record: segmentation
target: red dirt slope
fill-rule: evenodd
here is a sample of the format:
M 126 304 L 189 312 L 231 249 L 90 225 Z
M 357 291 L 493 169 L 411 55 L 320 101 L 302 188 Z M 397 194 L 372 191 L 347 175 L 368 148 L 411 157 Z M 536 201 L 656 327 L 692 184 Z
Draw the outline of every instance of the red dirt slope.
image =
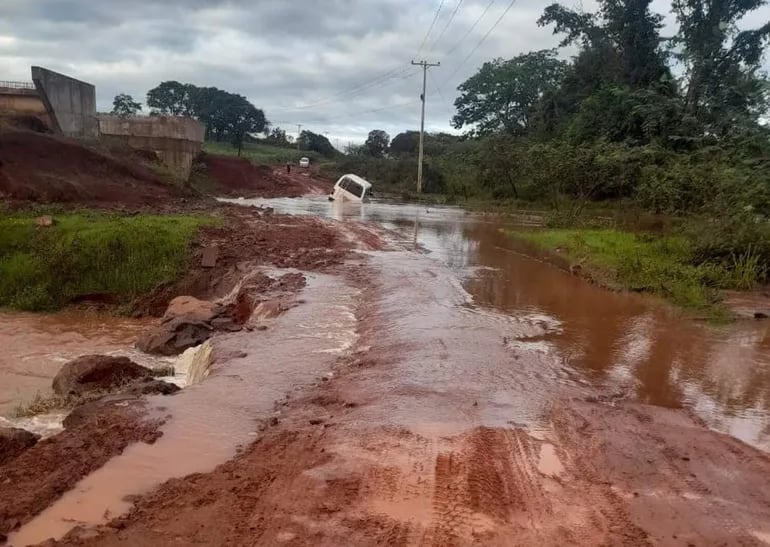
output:
M 106 203 L 132 205 L 152 204 L 165 200 L 177 190 L 164 183 L 134 155 L 131 159 L 117 159 L 75 141 L 29 132 L 11 131 L 0 133 L 0 199 L 25 200 L 41 202 L 85 203 L 90 204 Z
M 309 177 L 300 176 L 295 167 L 293 175 L 286 175 L 283 170 L 276 170 L 266 165 L 255 165 L 245 158 L 207 154 L 202 154 L 200 160 L 204 167 L 206 175 L 217 185 L 220 192 L 224 195 L 249 198 L 254 197 L 272 198 L 281 197 L 299 197 L 306 194 L 320 191 L 313 185 L 319 181 L 311 181 Z

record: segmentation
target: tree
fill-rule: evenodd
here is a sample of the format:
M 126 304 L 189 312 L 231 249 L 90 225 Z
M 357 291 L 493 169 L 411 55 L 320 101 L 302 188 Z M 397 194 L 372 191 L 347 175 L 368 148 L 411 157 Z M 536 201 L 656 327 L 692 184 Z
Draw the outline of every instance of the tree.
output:
M 287 134 L 286 131 L 279 127 L 274 127 L 269 133 L 265 139 L 265 142 L 272 145 L 286 147 L 291 144 L 290 138 Z
M 237 147 L 239 157 L 241 154 L 243 142 L 245 137 L 250 134 L 263 132 L 267 126 L 267 121 L 263 111 L 257 108 L 249 102 L 246 98 L 239 95 L 232 95 L 230 98 L 230 103 L 227 107 L 228 127 L 228 134 L 230 135 L 232 144 Z
M 141 103 L 135 101 L 131 95 L 121 93 L 121 94 L 116 95 L 113 101 L 113 107 L 112 114 L 124 117 L 135 116 L 142 108 Z
M 543 50 L 520 55 L 507 61 L 498 59 L 485 63 L 477 73 L 459 86 L 460 97 L 454 102 L 457 112 L 452 121 L 453 126 L 459 129 L 469 125 L 475 126 L 472 133 L 479 135 L 488 135 L 502 131 L 511 135 L 524 135 L 530 130 L 532 112 L 544 95 L 554 90 L 562 82 L 567 64 L 555 58 L 556 53 L 552 50 Z
M 748 121 L 752 126 L 758 116 L 767 110 L 766 79 L 759 73 L 762 56 L 770 35 L 770 23 L 766 23 L 757 29 L 740 31 L 737 23 L 751 12 L 766 4 L 766 0 L 734 0 L 729 2 L 713 0 L 673 0 L 673 10 L 681 27 L 673 43 L 679 48 L 678 59 L 686 66 L 685 91 L 685 102 L 687 113 L 702 123 L 706 133 L 723 136 L 736 126 L 742 126 Z
M 419 142 L 419 131 L 409 131 L 401 132 L 393 138 L 390 144 L 390 151 L 394 156 L 407 155 L 412 155 L 417 154 Z
M 324 135 L 320 135 L 307 130 L 303 130 L 298 137 L 298 141 L 300 149 L 303 150 L 315 151 L 327 157 L 333 157 L 336 153 L 335 149 Z
M 147 103 L 148 107 L 152 108 L 154 113 L 173 116 L 192 115 L 193 107 L 194 86 L 174 81 L 166 81 L 147 92 Z
M 390 136 L 383 130 L 376 129 L 369 132 L 368 137 L 364 144 L 365 153 L 373 157 L 383 157 L 387 154 L 390 141 Z
M 538 21 L 538 26 L 554 25 L 554 34 L 567 34 L 559 46 L 563 47 L 579 41 L 583 50 L 599 50 L 612 51 L 617 57 L 617 63 L 621 69 L 613 83 L 637 88 L 649 86 L 669 74 L 665 59 L 660 47 L 660 31 L 664 17 L 650 11 L 651 0 L 600 0 L 600 13 L 590 14 L 568 9 L 558 4 L 548 6 Z
M 241 151 L 243 142 L 250 134 L 263 132 L 270 126 L 264 112 L 253 105 L 243 96 L 212 87 L 200 87 L 175 81 L 165 81 L 147 93 L 147 104 L 153 109 L 150 114 L 157 115 L 188 116 L 196 119 L 205 125 L 206 131 L 205 136 L 206 140 L 229 141 Z

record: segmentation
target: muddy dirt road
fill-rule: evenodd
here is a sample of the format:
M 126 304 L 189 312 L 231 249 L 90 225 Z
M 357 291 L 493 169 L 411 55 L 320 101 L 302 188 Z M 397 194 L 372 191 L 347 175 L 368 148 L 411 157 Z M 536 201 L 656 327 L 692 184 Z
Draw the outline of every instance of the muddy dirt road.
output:
M 344 208 L 315 199 L 269 201 L 276 211 L 320 215 L 357 249 L 344 261 L 307 275 L 307 287 L 276 314 L 261 309 L 266 330 L 216 336 L 214 346 L 220 355 L 206 380 L 170 398 L 146 401 L 165 422 L 161 438 L 152 445 L 132 445 L 9 538 L 12 545 L 22 545 L 56 537 L 61 545 L 649 545 L 759 545 L 770 542 L 770 478 L 768 394 L 770 353 L 763 323 L 739 324 L 718 329 L 683 321 L 663 305 L 638 296 L 607 293 L 517 252 L 499 231 L 499 222 L 471 218 L 460 211 L 374 204 Z

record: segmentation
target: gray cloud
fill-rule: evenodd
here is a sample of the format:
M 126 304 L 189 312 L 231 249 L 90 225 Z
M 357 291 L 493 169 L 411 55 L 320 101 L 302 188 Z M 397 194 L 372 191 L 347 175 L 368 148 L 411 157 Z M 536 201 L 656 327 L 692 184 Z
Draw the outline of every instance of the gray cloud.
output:
M 408 62 L 415 57 L 441 0 L 208 0 L 98 0 L 2 0 L 0 7 L 0 79 L 29 80 L 29 66 L 39 64 L 97 84 L 98 107 L 109 110 L 113 95 L 124 91 L 143 101 L 147 90 L 164 80 L 174 79 L 202 85 L 212 85 L 245 95 L 264 110 L 271 121 L 292 131 L 298 123 L 343 142 L 363 140 L 370 129 L 381 128 L 394 135 L 400 131 L 418 127 L 420 72 Z M 536 21 L 547 2 L 540 0 L 519 0 L 474 54 L 469 55 L 508 5 L 508 0 L 497 0 L 470 35 L 464 36 L 490 0 L 463 0 L 455 18 L 446 26 L 459 0 L 446 0 L 436 24 L 420 56 L 443 64 L 430 71 L 426 124 L 431 131 L 448 130 L 457 85 L 473 73 L 483 61 L 496 57 L 510 57 L 529 50 L 555 47 L 558 41 L 550 29 L 537 27 Z M 667 14 L 669 1 L 655 0 L 655 9 Z M 582 2 L 587 11 L 596 8 L 593 0 Z M 757 26 L 763 19 L 759 16 L 746 25 Z M 666 19 L 672 33 L 674 21 Z

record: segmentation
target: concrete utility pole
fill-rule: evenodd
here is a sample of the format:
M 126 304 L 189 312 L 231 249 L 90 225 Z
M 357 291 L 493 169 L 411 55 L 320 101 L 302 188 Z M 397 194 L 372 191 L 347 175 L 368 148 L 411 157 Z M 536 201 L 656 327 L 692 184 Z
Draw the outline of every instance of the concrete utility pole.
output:
M 300 140 L 301 130 L 302 124 L 297 124 L 298 129 L 297 144 L 297 149 L 299 152 L 300 148 Z
M 431 67 L 436 67 L 440 66 L 440 62 L 434 63 L 428 63 L 427 61 L 423 60 L 419 62 L 412 60 L 410 64 L 423 67 L 423 81 L 421 99 L 421 119 L 419 143 L 418 171 L 417 180 L 417 192 L 422 193 L 423 154 L 424 144 L 424 129 L 425 113 L 426 91 L 427 69 Z

